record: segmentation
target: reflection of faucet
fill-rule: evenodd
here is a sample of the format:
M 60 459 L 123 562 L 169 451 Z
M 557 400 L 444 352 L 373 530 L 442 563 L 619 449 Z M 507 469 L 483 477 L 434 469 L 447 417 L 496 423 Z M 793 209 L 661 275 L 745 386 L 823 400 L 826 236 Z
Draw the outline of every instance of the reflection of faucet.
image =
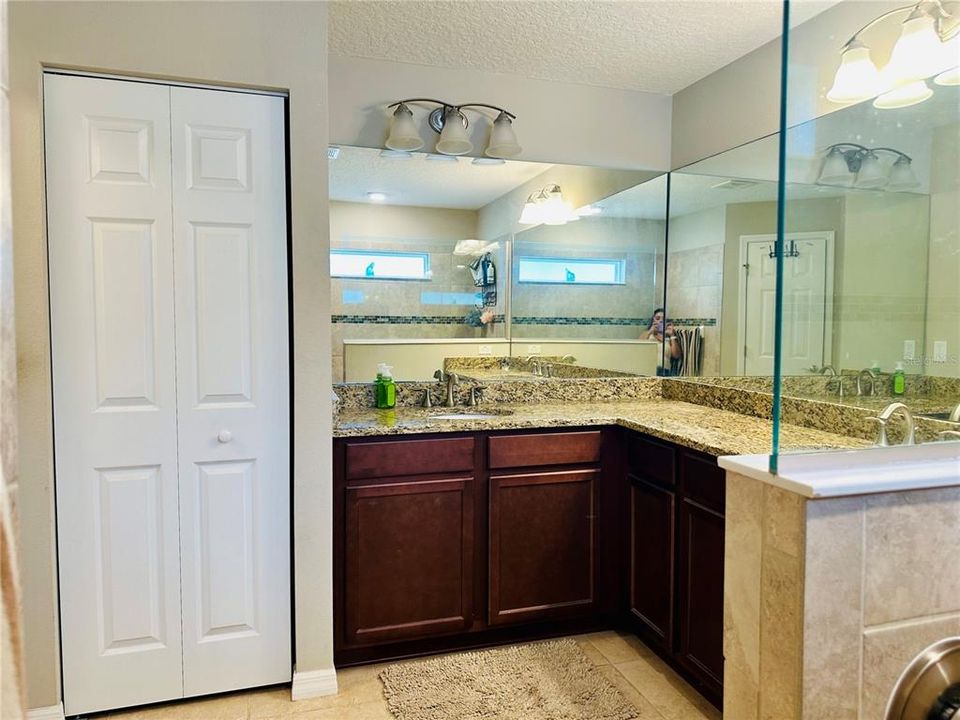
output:
M 960 403 L 958 403 L 951 413 L 949 417 L 950 422 L 960 423 Z
M 872 369 L 866 368 L 857 373 L 857 396 L 873 396 L 875 393 L 875 382 L 878 377 Z M 863 386 L 863 382 L 865 376 L 869 383 L 869 390 L 864 393 Z
M 455 389 L 459 382 L 458 376 L 454 373 L 446 373 L 446 398 L 444 403 L 446 407 L 453 407 L 456 405 L 455 398 Z
M 828 374 L 832 376 L 836 376 L 838 374 L 835 368 L 832 365 L 828 364 L 819 369 L 819 374 L 823 375 Z
M 878 441 L 878 445 L 883 446 L 888 446 L 889 444 L 886 431 L 888 422 L 891 417 L 899 411 L 903 414 L 906 425 L 906 433 L 901 445 L 914 445 L 916 440 L 915 435 L 915 421 L 912 413 L 905 404 L 899 402 L 895 402 L 890 404 L 876 417 L 867 418 L 870 420 L 878 423 L 880 427 L 880 433 Z
M 576 362 L 576 358 L 573 356 L 568 354 L 561 357 L 559 362 L 564 363 L 570 363 L 572 364 Z

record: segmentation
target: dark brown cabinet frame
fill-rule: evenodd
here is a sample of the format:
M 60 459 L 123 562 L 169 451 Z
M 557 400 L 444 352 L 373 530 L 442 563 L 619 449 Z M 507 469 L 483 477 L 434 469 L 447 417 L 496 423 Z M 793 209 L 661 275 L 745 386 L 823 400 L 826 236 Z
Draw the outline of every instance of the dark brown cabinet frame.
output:
M 719 708 L 722 698 L 722 619 L 724 476 L 713 457 L 617 427 L 604 427 L 335 439 L 334 444 L 334 599 L 335 663 L 341 666 L 611 628 L 631 630 Z M 391 574 L 391 567 L 407 568 L 402 578 Z

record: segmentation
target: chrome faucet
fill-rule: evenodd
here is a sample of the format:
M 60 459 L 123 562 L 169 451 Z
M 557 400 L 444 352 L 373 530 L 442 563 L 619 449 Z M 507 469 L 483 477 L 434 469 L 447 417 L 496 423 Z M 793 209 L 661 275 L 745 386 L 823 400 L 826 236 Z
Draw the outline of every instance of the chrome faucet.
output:
M 453 407 L 456 405 L 455 394 L 455 389 L 459 382 L 458 376 L 454 373 L 448 373 L 445 375 L 446 387 L 446 398 L 444 404 L 447 407 Z
M 873 396 L 875 393 L 875 384 L 878 377 L 872 369 L 866 368 L 857 373 L 857 396 Z M 863 387 L 863 381 L 865 376 L 869 383 L 869 388 L 865 393 Z
M 876 417 L 867 418 L 870 420 L 878 423 L 880 427 L 880 432 L 878 442 L 879 446 L 889 446 L 889 442 L 887 436 L 887 423 L 893 415 L 899 412 L 903 414 L 906 425 L 906 434 L 901 444 L 904 445 L 912 445 L 916 444 L 915 425 L 913 414 L 905 404 L 899 402 L 895 402 L 890 404 Z
M 819 374 L 823 375 L 828 374 L 832 376 L 836 376 L 838 374 L 833 365 L 827 364 L 820 368 Z
M 479 405 L 483 399 L 484 393 L 486 386 L 472 386 L 470 392 L 468 402 L 468 406 L 475 407 Z

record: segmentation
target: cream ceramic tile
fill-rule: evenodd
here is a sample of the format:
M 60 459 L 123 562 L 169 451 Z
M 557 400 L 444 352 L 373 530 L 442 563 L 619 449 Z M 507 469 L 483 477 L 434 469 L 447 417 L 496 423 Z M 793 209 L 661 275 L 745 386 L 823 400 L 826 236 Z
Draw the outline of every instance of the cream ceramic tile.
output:
M 592 637 L 599 634 L 591 634 L 576 636 L 574 638 L 580 648 L 592 663 L 598 667 L 610 664 L 610 661 L 595 647 L 591 641 Z
M 759 711 L 760 625 L 760 604 L 763 484 L 728 472 L 726 487 L 724 605 L 724 706 L 729 717 L 756 720 Z
M 960 564 L 956 560 L 960 552 L 960 488 L 941 489 L 879 495 L 868 498 L 866 510 L 865 543 L 866 571 L 864 593 L 864 625 L 868 627 L 903 619 L 960 611 Z
M 765 545 L 763 551 L 761 587 L 760 670 L 759 720 L 801 720 L 802 627 L 802 615 L 803 561 Z
M 590 644 L 610 663 L 615 664 L 635 660 L 640 657 L 652 655 L 652 651 L 643 644 L 639 639 L 632 635 L 624 633 L 609 632 L 596 634 L 589 638 Z
M 598 666 L 598 671 L 612 683 L 639 712 L 636 720 L 665 720 L 651 702 L 639 692 L 621 672 L 613 665 Z
M 845 498 L 836 500 L 810 501 L 807 505 L 807 517 L 804 604 L 803 701 L 804 720 L 858 720 L 858 694 L 861 647 L 862 592 L 863 498 Z
M 703 720 L 707 718 L 716 718 L 720 715 L 713 709 L 684 681 L 658 658 L 648 657 L 625 663 L 621 663 L 614 666 L 656 709 L 667 720 Z
M 293 716 L 294 720 L 395 720 L 384 701 L 375 701 L 352 706 L 309 710 L 302 713 L 298 713 Z
M 883 627 L 865 630 L 863 637 L 863 673 L 861 718 L 881 718 L 886 703 L 897 679 L 905 667 L 918 653 L 937 640 L 960 633 L 960 615 L 952 615 L 944 617 L 899 622 Z
M 804 506 L 805 500 L 801 496 L 765 483 L 764 488 L 764 545 L 795 558 L 802 556 L 802 550 L 805 521 Z

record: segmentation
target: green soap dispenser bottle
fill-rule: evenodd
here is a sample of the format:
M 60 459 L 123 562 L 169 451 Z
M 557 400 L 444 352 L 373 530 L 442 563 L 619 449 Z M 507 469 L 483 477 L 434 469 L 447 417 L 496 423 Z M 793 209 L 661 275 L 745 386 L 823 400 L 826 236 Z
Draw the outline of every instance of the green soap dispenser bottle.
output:
M 390 409 L 395 407 L 396 403 L 396 385 L 392 377 L 392 367 L 380 362 L 378 369 L 376 384 L 376 400 L 378 409 Z
M 897 362 L 895 368 L 892 378 L 892 394 L 895 396 L 902 396 L 905 392 L 905 375 L 902 362 Z

